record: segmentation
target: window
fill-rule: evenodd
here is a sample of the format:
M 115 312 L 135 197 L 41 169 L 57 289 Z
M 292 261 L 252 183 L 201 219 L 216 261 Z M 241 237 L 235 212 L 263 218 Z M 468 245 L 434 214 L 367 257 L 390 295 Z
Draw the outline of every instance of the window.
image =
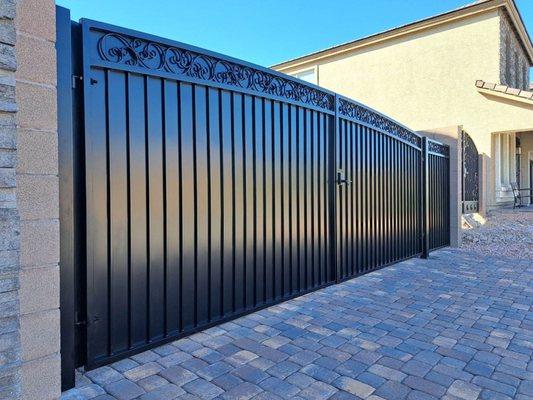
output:
M 317 84 L 316 74 L 315 73 L 315 68 L 311 69 L 295 73 L 294 76 L 295 77 L 302 80 L 315 84 Z

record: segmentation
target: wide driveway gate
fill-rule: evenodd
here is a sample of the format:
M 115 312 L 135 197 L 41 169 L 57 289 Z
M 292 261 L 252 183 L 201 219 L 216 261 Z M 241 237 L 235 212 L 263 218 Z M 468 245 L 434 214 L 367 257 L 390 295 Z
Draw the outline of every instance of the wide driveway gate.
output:
M 428 157 L 423 155 L 428 141 L 386 117 L 354 101 L 273 71 L 184 44 L 88 20 L 71 26 L 67 10 L 58 9 L 58 59 L 62 195 L 62 348 L 64 388 L 73 383 L 73 366 L 92 368 L 169 341 L 219 322 L 377 268 L 430 251 L 429 234 L 424 218 L 431 207 L 429 192 Z

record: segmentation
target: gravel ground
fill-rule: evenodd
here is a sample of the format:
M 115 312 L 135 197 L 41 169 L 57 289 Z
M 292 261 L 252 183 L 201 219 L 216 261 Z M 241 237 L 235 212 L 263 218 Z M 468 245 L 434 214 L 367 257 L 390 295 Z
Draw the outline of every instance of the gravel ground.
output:
M 533 260 L 533 206 L 528 208 L 510 209 L 504 209 L 491 211 L 488 215 L 486 224 L 476 228 L 467 230 L 463 230 L 463 248 L 488 255 Z

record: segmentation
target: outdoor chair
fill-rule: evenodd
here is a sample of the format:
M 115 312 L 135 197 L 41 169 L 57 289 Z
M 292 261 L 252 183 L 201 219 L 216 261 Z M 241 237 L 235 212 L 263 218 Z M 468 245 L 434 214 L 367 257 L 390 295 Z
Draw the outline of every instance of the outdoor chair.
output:
M 512 182 L 511 185 L 512 190 L 514 198 L 514 201 L 513 208 L 520 207 L 522 207 L 526 205 L 523 200 L 529 197 L 530 198 L 530 202 L 531 204 L 531 199 L 533 199 L 533 188 L 519 188 L 516 182 Z M 522 193 L 522 192 L 527 192 L 523 194 Z

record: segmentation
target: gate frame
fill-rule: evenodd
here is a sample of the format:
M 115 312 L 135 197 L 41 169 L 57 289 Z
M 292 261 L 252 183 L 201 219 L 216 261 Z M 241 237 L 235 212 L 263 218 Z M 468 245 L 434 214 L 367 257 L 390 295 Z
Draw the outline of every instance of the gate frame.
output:
M 75 369 L 83 362 L 79 358 L 83 353 L 80 348 L 82 325 L 79 311 L 80 290 L 78 273 L 79 269 L 80 246 L 78 244 L 82 230 L 80 230 L 79 207 L 83 205 L 84 190 L 79 184 L 80 148 L 80 118 L 80 109 L 74 92 L 79 90 L 76 86 L 75 59 L 79 52 L 75 49 L 73 37 L 76 33 L 76 23 L 71 21 L 70 10 L 56 5 L 56 48 L 57 62 L 58 150 L 59 156 L 59 210 L 60 232 L 60 321 L 61 339 L 60 351 L 61 359 L 61 389 L 66 390 L 75 386 Z
M 480 210 L 480 178 L 482 175 L 480 170 L 479 159 L 480 154 L 474 141 L 467 131 L 461 130 L 460 143 L 461 147 L 461 206 L 462 214 L 470 213 L 471 212 L 478 213 Z M 465 153 L 465 138 L 470 141 L 473 145 L 476 151 L 476 155 L 475 160 L 477 171 L 476 183 L 477 187 L 477 200 L 465 200 L 466 192 L 465 188 L 466 186 L 466 176 L 465 172 L 466 170 L 465 166 L 466 160 Z
M 328 148 L 327 194 L 329 202 L 327 231 L 329 239 L 329 269 L 331 276 L 328 283 L 243 312 L 234 314 L 195 328 L 181 334 L 146 344 L 107 358 L 104 362 L 98 362 L 87 365 L 88 338 L 86 316 L 87 305 L 86 268 L 87 260 L 83 245 L 86 241 L 86 229 L 84 213 L 86 188 L 83 180 L 85 165 L 83 102 L 83 86 L 89 84 L 83 80 L 82 67 L 89 69 L 89 62 L 83 62 L 82 41 L 84 45 L 88 39 L 82 32 L 87 25 L 71 21 L 69 9 L 57 6 L 58 111 L 60 193 L 61 259 L 60 263 L 61 293 L 61 340 L 62 390 L 74 387 L 75 368 L 85 364 L 88 370 L 167 343 L 220 324 L 300 296 L 307 293 L 386 267 L 388 264 L 341 279 L 340 265 L 337 260 L 337 231 L 336 210 L 338 186 L 336 182 L 337 152 L 336 140 L 339 124 L 340 95 L 314 85 L 302 82 L 306 86 L 334 95 L 333 109 L 327 112 L 335 119 L 328 132 Z M 429 215 L 427 138 L 409 130 L 421 138 L 423 149 L 421 181 L 423 219 L 421 227 L 422 257 L 427 258 L 429 251 Z M 187 49 L 221 58 L 291 80 L 299 81 L 292 77 L 230 57 L 184 44 Z M 94 21 L 85 20 L 92 26 L 124 32 L 168 44 L 183 44 L 155 36 Z M 258 92 L 214 83 L 214 87 L 256 95 Z M 396 121 L 362 104 L 370 113 L 381 116 L 391 123 L 408 130 Z M 192 78 L 184 79 L 180 77 L 179 81 L 202 84 L 206 82 Z M 282 98 L 276 100 L 291 103 L 297 102 Z M 158 76 L 177 79 L 161 72 Z M 318 109 L 309 104 L 308 109 Z M 132 72 L 142 72 L 133 68 Z M 413 254 L 410 258 L 421 254 Z M 350 99 L 355 104 L 360 104 Z

